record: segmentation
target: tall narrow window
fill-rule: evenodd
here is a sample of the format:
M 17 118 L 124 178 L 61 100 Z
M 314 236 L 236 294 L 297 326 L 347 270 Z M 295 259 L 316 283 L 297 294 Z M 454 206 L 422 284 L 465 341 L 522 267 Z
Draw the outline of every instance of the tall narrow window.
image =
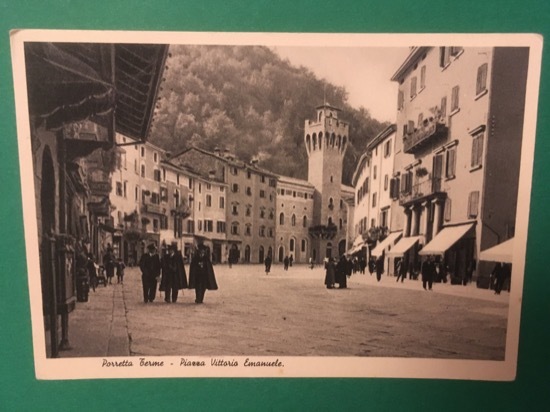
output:
M 387 191 L 388 190 L 389 178 L 387 174 L 384 177 L 384 191 Z
M 473 136 L 472 144 L 471 163 L 471 167 L 474 168 L 480 167 L 482 165 L 483 151 L 484 137 L 484 133 L 482 132 Z
M 372 200 L 372 207 L 376 207 L 377 199 L 377 193 L 373 193 Z
M 447 150 L 446 155 L 446 168 L 445 177 L 448 178 L 454 178 L 455 176 L 456 164 L 456 147 L 452 147 Z
M 451 104 L 451 112 L 453 112 L 459 109 L 459 87 L 458 85 L 454 87 L 453 87 L 452 91 Z
M 417 93 L 417 77 L 413 77 L 412 79 L 411 77 L 411 82 L 410 95 L 411 99 L 415 97 Z
M 485 63 L 478 67 L 477 73 L 476 90 L 476 95 L 478 95 L 485 91 L 486 91 L 487 75 L 488 65 L 489 64 Z
M 284 213 L 280 213 L 279 222 L 280 225 L 284 225 Z
M 479 196 L 480 192 L 478 191 L 473 191 L 469 193 L 468 206 L 468 218 L 476 218 L 478 214 L 479 202 Z
M 446 197 L 445 201 L 444 220 L 448 222 L 449 221 L 451 220 L 451 207 L 452 203 L 450 198 Z
M 447 97 L 445 96 L 441 98 L 440 116 L 443 120 L 445 118 L 447 111 Z
M 291 224 L 292 226 L 296 226 L 296 216 L 293 214 L 291 218 Z
M 424 89 L 425 88 L 426 72 L 426 67 L 425 65 L 421 67 L 420 76 L 420 89 Z

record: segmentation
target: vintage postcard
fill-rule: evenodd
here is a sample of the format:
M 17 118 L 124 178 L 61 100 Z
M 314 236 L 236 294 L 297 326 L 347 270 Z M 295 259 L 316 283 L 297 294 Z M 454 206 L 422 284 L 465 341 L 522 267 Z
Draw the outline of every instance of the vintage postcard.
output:
M 18 30 L 11 33 L 14 82 L 35 367 L 37 379 L 139 378 L 144 377 L 387 377 L 498 380 L 515 380 L 543 38 L 533 34 L 340 34 L 188 33 Z

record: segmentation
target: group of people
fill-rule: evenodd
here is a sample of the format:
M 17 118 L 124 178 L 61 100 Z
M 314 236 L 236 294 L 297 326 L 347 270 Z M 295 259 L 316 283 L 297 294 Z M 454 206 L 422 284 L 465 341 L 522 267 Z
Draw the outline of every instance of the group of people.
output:
M 284 270 L 288 270 L 289 266 L 292 267 L 293 261 L 294 260 L 293 255 L 290 255 L 290 258 L 287 254 L 283 260 Z
M 176 303 L 179 291 L 186 288 L 195 289 L 195 303 L 202 304 L 206 290 L 217 290 L 218 288 L 212 264 L 210 258 L 210 249 L 200 241 L 194 252 L 190 263 L 188 283 L 182 254 L 178 249 L 175 242 L 170 245 L 162 259 L 157 252 L 156 245 L 152 243 L 147 247 L 148 251 L 142 255 L 139 264 L 142 275 L 143 295 L 145 303 L 150 303 L 154 301 L 158 282 L 160 278 L 159 290 L 164 292 L 164 300 L 168 303 Z
M 354 270 L 354 263 L 351 259 L 347 259 L 345 255 L 342 255 L 340 259 L 336 264 L 335 260 L 331 257 L 326 259 L 325 262 L 325 269 L 326 273 L 325 278 L 325 284 L 328 289 L 332 289 L 335 288 L 335 284 L 338 284 L 338 289 L 343 289 L 347 288 L 347 279 L 350 278 Z

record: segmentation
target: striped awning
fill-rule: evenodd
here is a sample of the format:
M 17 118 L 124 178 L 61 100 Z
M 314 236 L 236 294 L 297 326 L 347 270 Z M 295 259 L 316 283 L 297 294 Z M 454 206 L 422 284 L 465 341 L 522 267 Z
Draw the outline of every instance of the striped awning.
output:
M 442 255 L 464 236 L 465 236 L 468 231 L 473 228 L 474 224 L 470 223 L 457 226 L 445 227 L 419 252 L 419 255 Z

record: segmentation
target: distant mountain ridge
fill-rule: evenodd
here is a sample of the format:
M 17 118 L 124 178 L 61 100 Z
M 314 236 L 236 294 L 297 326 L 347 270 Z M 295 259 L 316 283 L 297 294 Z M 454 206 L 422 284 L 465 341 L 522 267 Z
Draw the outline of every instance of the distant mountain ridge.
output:
M 286 176 L 307 179 L 307 155 L 304 144 L 304 120 L 315 118 L 315 108 L 327 100 L 332 105 L 342 109 L 341 118 L 350 123 L 350 144 L 344 159 L 343 182 L 349 185 L 358 159 L 364 151 L 369 141 L 388 125 L 371 117 L 367 109 L 354 109 L 348 103 L 346 90 L 318 78 L 307 68 L 295 67 L 268 48 L 259 46 L 171 46 L 151 136 L 151 142 L 173 153 L 191 146 L 201 147 L 210 151 L 220 148 L 228 149 L 245 162 L 256 158 L 261 167 Z

